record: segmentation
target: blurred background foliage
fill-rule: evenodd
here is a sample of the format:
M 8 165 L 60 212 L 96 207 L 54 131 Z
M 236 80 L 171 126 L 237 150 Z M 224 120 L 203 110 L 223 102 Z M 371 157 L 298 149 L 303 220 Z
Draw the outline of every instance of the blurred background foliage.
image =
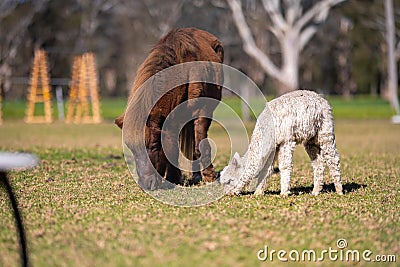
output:
M 257 63 L 243 51 L 242 42 L 232 18 L 232 14 L 227 3 L 222 0 L 196 0 L 192 1 L 180 0 L 81 0 L 55 1 L 44 0 L 23 1 L 0 0 L 0 78 L 4 99 L 20 99 L 25 98 L 34 49 L 44 48 L 48 53 L 51 78 L 65 78 L 58 81 L 63 85 L 65 95 L 68 90 L 68 80 L 71 76 L 72 61 L 74 56 L 89 51 L 94 52 L 97 58 L 101 95 L 109 97 L 126 96 L 132 84 L 136 70 L 143 61 L 154 43 L 163 35 L 173 28 L 180 27 L 197 27 L 211 32 L 222 41 L 225 49 L 225 63 L 242 71 L 252 78 L 266 94 L 272 95 L 276 94 L 276 85 Z M 315 89 L 326 94 L 352 96 L 356 94 L 371 94 L 387 98 L 386 81 L 386 63 L 385 22 L 383 0 L 350 0 L 332 8 L 326 21 L 319 26 L 316 34 L 301 54 L 299 82 L 300 87 Z M 278 41 L 268 30 L 270 21 L 261 7 L 261 2 L 257 0 L 242 1 L 242 7 L 257 44 L 279 65 L 280 53 Z M 394 0 L 396 29 L 400 29 L 400 0 Z M 313 0 L 301 0 L 304 9 L 318 1 Z

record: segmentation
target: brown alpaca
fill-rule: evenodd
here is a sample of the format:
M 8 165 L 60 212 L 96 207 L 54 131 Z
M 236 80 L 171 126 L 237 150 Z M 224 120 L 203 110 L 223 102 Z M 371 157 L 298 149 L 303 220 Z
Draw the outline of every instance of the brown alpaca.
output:
M 220 41 L 213 35 L 205 31 L 194 28 L 183 28 L 170 31 L 166 36 L 159 40 L 151 50 L 148 56 L 138 69 L 126 110 L 115 122 L 123 131 L 124 142 L 132 152 L 135 158 L 136 167 L 139 177 L 139 183 L 144 190 L 151 190 L 157 188 L 161 181 L 154 173 L 152 165 L 160 176 L 175 184 L 182 184 L 181 171 L 169 162 L 165 154 L 172 155 L 177 160 L 179 152 L 179 144 L 174 140 L 179 140 L 184 154 L 188 159 L 193 160 L 201 159 L 202 168 L 201 173 L 204 181 L 210 182 L 216 179 L 213 164 L 202 162 L 202 158 L 209 158 L 209 155 L 201 155 L 199 148 L 200 141 L 206 138 L 211 121 L 212 114 L 217 104 L 202 106 L 196 103 L 196 99 L 206 97 L 220 100 L 222 87 L 214 84 L 204 83 L 190 83 L 175 87 L 161 96 L 153 107 L 152 101 L 157 93 L 157 88 L 146 86 L 145 91 L 137 92 L 141 86 L 145 84 L 148 79 L 157 73 L 169 67 L 186 62 L 203 61 L 223 63 L 223 48 Z M 165 133 L 170 141 L 161 145 L 161 134 L 164 122 L 173 109 L 185 101 L 189 101 L 185 112 L 193 114 L 193 119 L 184 126 L 180 135 L 172 132 Z M 140 142 L 143 135 L 146 152 L 140 150 Z M 152 110 L 147 114 L 143 114 L 147 110 Z M 197 171 L 194 175 L 201 175 Z M 206 149 L 208 154 L 211 149 Z M 147 155 L 151 162 L 152 166 L 148 160 Z M 142 122 L 144 116 L 146 121 Z M 221 71 L 217 74 L 222 75 Z

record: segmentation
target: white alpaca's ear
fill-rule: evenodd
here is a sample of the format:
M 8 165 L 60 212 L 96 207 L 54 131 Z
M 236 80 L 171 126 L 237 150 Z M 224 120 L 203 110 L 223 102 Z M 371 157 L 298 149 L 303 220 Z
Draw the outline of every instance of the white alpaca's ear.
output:
M 230 162 L 230 166 L 231 165 L 235 167 L 239 166 L 238 165 L 238 162 L 236 158 L 234 157 L 233 157 Z
M 229 162 L 229 166 L 233 166 L 236 167 L 237 165 L 237 161 L 235 157 L 232 157 L 230 161 Z
M 236 168 L 240 167 L 240 164 L 241 160 L 240 156 L 236 151 L 231 161 L 231 165 L 232 165 Z

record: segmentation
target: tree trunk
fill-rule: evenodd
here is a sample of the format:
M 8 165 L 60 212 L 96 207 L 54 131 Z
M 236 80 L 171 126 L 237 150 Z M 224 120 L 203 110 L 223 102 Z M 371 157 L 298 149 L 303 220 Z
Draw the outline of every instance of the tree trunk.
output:
M 389 94 L 390 96 L 390 101 L 392 106 L 395 110 L 398 115 L 400 112 L 397 89 L 398 91 L 398 82 L 397 67 L 395 53 L 395 29 L 393 9 L 393 4 L 392 0 L 385 0 L 385 5 L 386 27 L 386 37 L 388 49 L 387 48 L 388 72 L 388 82 L 387 80 Z
M 4 95 L 10 91 L 11 89 L 11 82 L 12 70 L 9 63 L 9 58 L 4 62 L 0 63 L 0 78 L 2 81 L 2 85 L 3 92 L 2 92 Z
M 282 72 L 281 78 L 277 81 L 281 84 L 278 87 L 278 94 L 281 95 L 288 92 L 298 89 L 299 83 L 299 60 L 300 50 L 298 42 L 299 38 L 295 33 L 289 33 L 281 40 L 282 54 L 282 63 L 281 74 Z

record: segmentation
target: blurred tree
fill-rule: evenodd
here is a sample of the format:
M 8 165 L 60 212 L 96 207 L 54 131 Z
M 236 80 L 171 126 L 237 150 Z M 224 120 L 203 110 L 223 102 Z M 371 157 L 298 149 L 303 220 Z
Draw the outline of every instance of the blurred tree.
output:
M 115 0 L 77 0 L 81 15 L 80 18 L 79 37 L 76 43 L 77 49 L 75 50 L 82 51 L 87 51 L 90 46 L 91 48 L 90 42 L 93 40 L 95 32 L 96 32 L 100 25 L 102 16 L 104 18 L 105 14 L 113 8 L 118 2 Z
M 369 93 L 376 94 L 380 92 L 381 88 L 381 78 L 382 74 L 381 67 L 382 63 L 381 52 L 381 38 L 379 35 L 379 31 L 370 26 L 371 23 L 377 15 L 377 11 L 381 10 L 382 6 L 374 0 L 354 0 L 349 2 L 340 9 L 342 15 L 349 19 L 352 25 L 348 32 L 347 37 L 351 45 L 351 50 L 349 55 L 349 59 L 351 63 L 353 76 L 355 80 L 356 84 L 357 93 Z
M 360 1 L 362 0 L 349 1 L 349 9 L 345 11 L 352 19 L 355 26 L 351 36 L 351 41 L 355 47 L 353 56 L 355 61 L 354 63 L 357 74 L 358 86 L 361 90 L 367 88 L 369 84 L 371 88 L 371 93 L 378 93 L 385 99 L 390 100 L 390 94 L 388 88 L 388 56 L 388 45 L 386 39 L 386 19 L 384 1 L 376 0 Z M 393 9 L 394 18 L 393 22 L 394 32 L 400 41 L 400 0 L 394 0 L 394 11 Z M 397 59 L 397 48 L 393 53 Z M 400 45 L 398 42 L 397 47 Z
M 222 41 L 225 49 L 225 58 L 224 62 L 244 72 L 250 77 L 268 94 L 274 94 L 275 85 L 285 82 L 293 84 L 292 79 L 287 78 L 296 60 L 298 69 L 293 72 L 298 76 L 297 84 L 326 93 L 344 94 L 351 95 L 357 93 L 384 92 L 387 69 L 387 60 L 384 54 L 387 50 L 387 45 L 382 36 L 385 32 L 385 22 L 383 0 L 353 0 L 310 18 L 298 32 L 298 37 L 302 36 L 303 44 L 299 41 L 296 49 L 289 51 L 294 55 L 282 53 L 285 41 L 276 37 L 288 33 L 279 26 L 288 25 L 289 29 L 294 28 L 312 10 L 326 1 L 310 0 L 270 0 L 242 0 L 240 7 L 256 47 L 273 63 L 280 76 L 281 82 L 276 82 L 276 77 L 267 73 L 260 63 L 265 62 L 262 57 L 255 57 L 243 51 L 243 40 L 236 27 L 232 27 L 235 23 L 228 0 L 198 0 L 193 1 L 177 0 L 92 0 L 49 1 L 43 0 L 29 1 L 3 0 L 0 4 L 0 78 L 3 82 L 5 97 L 22 97 L 26 91 L 29 72 L 35 48 L 43 48 L 48 52 L 50 72 L 53 78 L 71 78 L 71 68 L 73 56 L 92 50 L 96 55 L 99 74 L 101 93 L 112 96 L 126 95 L 135 76 L 135 71 L 156 41 L 169 30 L 176 27 L 197 27 L 211 32 Z M 400 34 L 400 0 L 393 0 L 396 28 Z M 400 42 L 396 42 L 396 58 L 400 57 Z M 347 21 L 350 26 L 346 31 L 341 30 Z M 235 4 L 238 0 L 229 0 Z M 280 8 L 276 10 L 276 2 Z
M 337 93 L 342 95 L 348 99 L 355 93 L 356 89 L 356 85 L 354 79 L 353 79 L 351 59 L 351 44 L 350 39 L 346 37 L 352 26 L 352 22 L 348 19 L 342 16 L 339 23 L 340 25 L 339 29 L 340 33 L 337 40 L 336 52 L 337 70 L 337 78 L 338 78 L 335 90 Z
M 270 57 L 257 46 L 254 40 L 253 34 L 246 21 L 242 8 L 242 3 L 238 0 L 227 0 L 232 12 L 235 23 L 243 40 L 243 48 L 248 54 L 257 59 L 263 69 L 271 76 L 280 83 L 278 90 L 279 95 L 299 87 L 299 63 L 300 53 L 310 40 L 317 30 L 317 25 L 325 21 L 331 8 L 344 0 L 328 0 L 318 1 L 312 5 L 303 13 L 304 7 L 302 1 L 292 0 L 283 1 L 277 0 L 262 0 L 263 6 L 271 21 L 270 30 L 278 40 L 281 48 L 282 65 L 279 69 Z
M 173 28 L 176 22 L 181 15 L 184 0 L 166 0 L 162 1 L 152 0 L 121 0 L 115 10 L 114 15 L 119 32 L 120 38 L 114 58 L 119 58 L 123 59 L 119 66 L 120 71 L 125 77 L 118 77 L 123 80 L 126 85 L 122 88 L 118 85 L 116 87 L 126 93 L 132 87 L 135 76 L 135 71 L 145 58 L 156 41 L 163 35 Z
M 23 0 L 20 4 L 18 1 L 2 1 L 0 4 L 0 25 L 1 23 L 0 32 L 0 81 L 2 81 L 1 87 L 5 91 L 2 93 L 6 94 L 10 91 L 12 82 L 11 78 L 13 73 L 13 64 L 26 40 L 26 36 L 28 32 L 29 25 L 33 23 L 34 16 L 44 8 L 47 2 L 46 0 L 39 0 L 37 1 L 29 2 L 25 3 Z
M 393 2 L 392 0 L 385 0 L 385 10 L 386 32 L 387 51 L 388 69 L 388 90 L 390 94 L 390 101 L 392 106 L 395 110 L 397 115 L 400 115 L 400 111 L 398 97 L 398 74 L 396 58 L 396 49 L 395 45 L 396 40 L 395 33 L 396 28 L 395 27 L 394 17 Z

